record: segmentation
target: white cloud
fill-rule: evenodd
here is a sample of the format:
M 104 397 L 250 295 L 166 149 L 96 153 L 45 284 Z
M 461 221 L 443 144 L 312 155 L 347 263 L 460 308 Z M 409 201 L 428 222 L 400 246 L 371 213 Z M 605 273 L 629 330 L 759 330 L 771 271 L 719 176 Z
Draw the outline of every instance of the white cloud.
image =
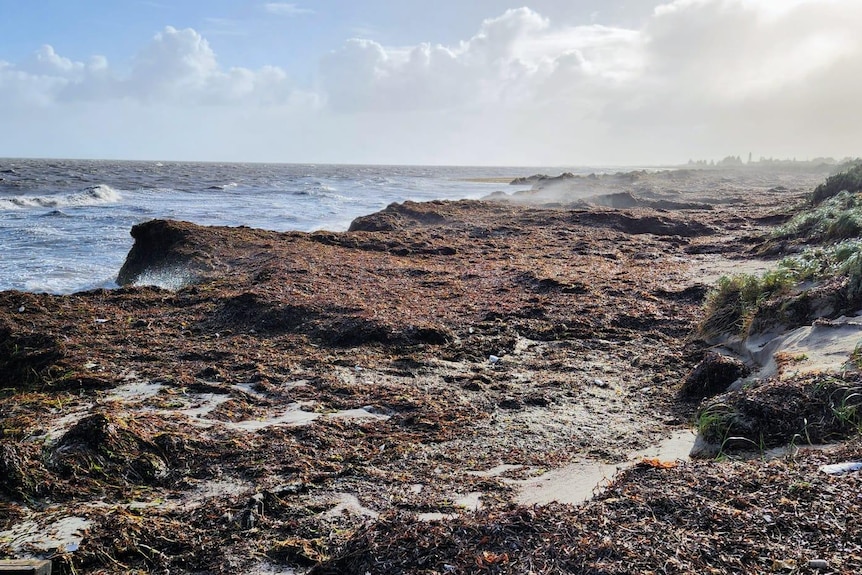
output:
M 314 13 L 314 10 L 300 7 L 297 4 L 291 3 L 273 2 L 275 3 L 268 3 L 264 4 L 264 9 L 269 13 L 284 16 L 295 16 Z
M 59 105 L 75 101 L 106 101 L 116 99 L 146 103 L 181 106 L 210 105 L 285 105 L 292 102 L 310 100 L 305 93 L 295 88 L 284 70 L 273 66 L 265 66 L 258 70 L 239 67 L 224 70 L 206 39 L 193 29 L 177 29 L 169 26 L 160 32 L 134 57 L 126 74 L 118 74 L 103 56 L 93 56 L 88 64 L 73 61 L 57 54 L 50 45 L 43 46 L 29 59 L 20 66 L 8 64 L 0 68 L 0 103 L 22 107 Z
M 195 118 L 213 123 L 196 134 L 228 134 L 241 159 L 329 161 L 557 164 L 659 162 L 747 153 L 790 156 L 858 154 L 862 117 L 856 112 L 862 96 L 862 44 L 862 4 L 856 0 L 672 0 L 658 7 L 640 29 L 554 22 L 525 7 L 484 20 L 473 36 L 449 45 L 423 43 L 391 47 L 371 39 L 352 39 L 320 59 L 319 75 L 311 85 L 297 86 L 282 67 L 224 68 L 207 40 L 197 30 L 167 27 L 153 38 L 127 66 L 114 66 L 101 56 L 77 63 L 44 46 L 21 64 L 0 63 L 0 103 L 21 110 L 68 106 L 69 113 L 101 109 L 106 122 L 136 129 L 142 142 L 151 126 L 161 125 L 160 135 Z M 192 149 L 195 130 L 175 132 L 177 149 Z M 266 9 L 288 15 L 305 11 L 294 3 Z M 208 154 L 219 146 L 217 138 L 206 141 Z M 176 121 L 155 121 L 154 115 Z
M 78 77 L 85 68 L 84 64 L 78 62 L 74 62 L 67 58 L 62 57 L 55 52 L 52 46 L 48 45 L 43 45 L 37 50 L 25 65 L 25 69 L 34 74 L 41 75 L 69 77 Z
M 131 89 L 146 97 L 155 96 L 175 97 L 184 93 L 194 93 L 204 88 L 210 79 L 219 74 L 215 55 L 208 43 L 193 29 L 178 30 L 169 26 L 155 36 L 151 43 L 140 52 L 135 59 L 130 79 Z
M 672 145 L 680 156 L 695 148 L 716 156 L 721 147 L 728 151 L 761 150 L 764 155 L 817 155 L 819 151 L 835 155 L 859 153 L 855 135 L 862 127 L 850 99 L 862 97 L 862 84 L 852 72 L 862 66 L 862 40 L 856 32 L 862 23 L 862 5 L 855 1 L 775 0 L 678 0 L 659 8 L 641 34 L 644 40 L 645 73 L 629 85 L 633 105 L 627 105 L 615 92 L 606 112 L 607 123 L 624 128 L 626 122 L 641 126 L 640 133 L 654 132 L 680 143 Z
M 792 10 L 785 5 L 779 14 L 773 2 L 756 3 L 745 0 L 708 1 L 704 0 L 678 0 L 659 11 L 645 31 L 648 52 L 652 65 L 650 70 L 674 85 L 697 78 L 699 90 L 724 99 L 738 99 L 761 93 L 779 93 L 787 88 L 796 86 L 807 77 L 840 61 L 845 54 L 859 53 L 861 44 L 854 29 L 862 20 L 862 6 L 845 3 L 850 10 L 832 13 L 827 3 L 797 1 L 787 3 L 796 7 Z
M 768 155 L 858 154 L 862 117 L 856 112 L 862 95 L 862 79 L 853 71 L 862 69 L 862 3 L 852 0 L 673 0 L 658 7 L 642 29 L 627 29 L 596 25 L 558 26 L 529 9 L 512 10 L 484 22 L 475 36 L 452 46 L 387 47 L 368 40 L 353 40 L 326 57 L 321 68 L 322 85 L 332 109 L 346 115 L 372 111 L 379 122 L 398 113 L 402 126 L 409 111 L 415 124 L 430 116 L 425 132 L 445 141 L 444 132 L 460 134 L 469 155 L 480 144 L 487 149 L 494 145 L 480 134 L 505 132 L 503 140 L 511 151 L 495 150 L 498 157 L 517 162 L 539 148 L 529 161 L 550 162 L 683 160 L 691 155 L 720 156 L 752 150 Z
M 549 21 L 531 10 L 522 8 L 485 21 L 476 35 L 456 46 L 422 44 L 406 48 L 388 48 L 370 40 L 349 40 L 341 49 L 326 56 L 321 67 L 322 84 L 333 109 L 345 112 L 399 110 L 450 110 L 454 107 L 466 109 L 498 105 L 517 106 L 548 99 L 547 82 L 556 80 L 561 89 L 567 74 L 577 76 L 580 83 L 589 80 L 595 82 L 613 81 L 635 73 L 641 65 L 635 47 L 640 39 L 636 32 L 593 25 L 552 29 Z

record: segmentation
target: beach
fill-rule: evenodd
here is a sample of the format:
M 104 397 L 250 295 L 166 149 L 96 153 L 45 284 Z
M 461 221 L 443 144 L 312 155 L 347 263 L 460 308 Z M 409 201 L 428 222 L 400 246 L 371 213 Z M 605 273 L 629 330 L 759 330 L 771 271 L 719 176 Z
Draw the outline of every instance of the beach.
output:
M 685 170 L 537 177 L 479 200 L 400 202 L 353 220 L 348 231 L 273 231 L 153 219 L 132 227 L 133 245 L 117 278 L 121 287 L 60 295 L 14 291 L 0 292 L 0 377 L 5 382 L 0 410 L 0 558 L 49 557 L 57 573 L 688 573 L 857 572 L 861 569 L 859 473 L 823 473 L 820 466 L 862 459 L 858 434 L 835 435 L 828 446 L 807 450 L 804 439 L 772 458 L 763 448 L 691 460 L 703 395 L 685 395 L 681 387 L 719 342 L 700 332 L 706 298 L 719 276 L 773 266 L 775 259 L 759 248 L 830 172 L 822 168 Z

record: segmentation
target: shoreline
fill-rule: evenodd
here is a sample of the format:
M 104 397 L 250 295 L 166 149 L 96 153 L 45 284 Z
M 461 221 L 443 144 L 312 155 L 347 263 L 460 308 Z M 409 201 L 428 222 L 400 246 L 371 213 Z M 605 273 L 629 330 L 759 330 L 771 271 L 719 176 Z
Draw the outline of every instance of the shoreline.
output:
M 678 499 L 701 480 L 771 472 L 756 462 L 685 462 L 648 458 L 619 473 L 599 496 L 574 511 L 565 505 L 519 506 L 518 484 L 533 485 L 571 464 L 615 464 L 691 424 L 698 403 L 679 397 L 679 387 L 711 346 L 692 337 L 708 285 L 691 275 L 697 264 L 743 257 L 787 203 L 808 190 L 762 188 L 763 195 L 746 199 L 753 185 L 691 181 L 684 192 L 675 176 L 652 174 L 639 183 L 634 206 L 618 209 L 586 204 L 618 181 L 599 182 L 598 195 L 576 190 L 562 206 L 560 189 L 480 201 L 406 202 L 355 220 L 349 232 L 280 233 L 238 228 L 207 228 L 170 221 L 136 225 L 136 243 L 121 274 L 128 284 L 144 272 L 180 269 L 195 281 L 177 292 L 144 287 L 55 295 L 0 292 L 0 334 L 5 353 L 0 370 L 19 387 L 4 391 L 1 508 L 9 518 L 0 523 L 0 555 L 28 555 L 27 546 L 9 547 L 15 525 L 48 527 L 59 518 L 81 517 L 86 532 L 66 550 L 43 549 L 59 572 L 107 572 L 113 569 L 249 572 L 266 567 L 331 572 L 409 572 L 428 562 L 470 570 L 477 560 L 515 574 L 531 559 L 575 571 L 575 550 L 584 554 L 582 567 L 623 573 L 632 563 L 626 547 L 615 546 L 616 563 L 602 559 L 607 526 L 592 532 L 581 527 L 609 512 L 617 529 L 634 509 L 616 502 L 671 499 L 680 511 L 703 498 Z M 515 526 L 531 513 L 532 528 L 580 542 L 551 561 L 548 549 Z M 380 546 L 383 540 L 401 541 L 401 532 L 420 539 L 412 564 L 400 564 Z M 489 541 L 456 538 L 457 528 L 490 529 L 494 524 L 523 544 L 517 554 L 488 532 Z M 835 454 L 825 451 L 775 463 L 789 480 Z M 719 499 L 735 489 L 710 483 L 712 512 L 726 513 Z M 27 509 L 26 500 L 54 501 L 53 509 Z M 658 536 L 661 524 L 646 525 L 648 513 L 633 523 Z M 852 442 L 836 453 L 858 454 Z M 629 547 L 645 554 L 642 541 Z

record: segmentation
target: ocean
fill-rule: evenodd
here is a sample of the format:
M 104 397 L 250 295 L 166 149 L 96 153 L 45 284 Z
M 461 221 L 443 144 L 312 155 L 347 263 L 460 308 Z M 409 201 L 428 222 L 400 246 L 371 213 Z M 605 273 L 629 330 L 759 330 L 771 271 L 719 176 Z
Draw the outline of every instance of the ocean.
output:
M 438 167 L 107 161 L 28 159 L 0 159 L 0 289 L 62 294 L 102 287 L 115 287 L 115 278 L 133 242 L 129 232 L 134 224 L 157 218 L 184 220 L 204 225 L 247 226 L 278 231 L 346 230 L 353 218 L 380 210 L 392 202 L 479 198 L 498 190 L 510 193 L 525 187 L 508 185 L 501 180 L 538 173 L 559 174 L 563 168 Z M 567 170 L 589 174 L 589 169 Z

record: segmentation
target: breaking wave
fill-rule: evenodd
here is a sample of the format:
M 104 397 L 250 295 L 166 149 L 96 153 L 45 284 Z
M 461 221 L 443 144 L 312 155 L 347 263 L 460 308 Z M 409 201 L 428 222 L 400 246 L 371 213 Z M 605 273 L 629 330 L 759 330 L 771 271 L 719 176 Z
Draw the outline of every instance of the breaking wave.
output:
M 134 281 L 132 285 L 137 287 L 150 286 L 158 287 L 170 291 L 177 291 L 185 287 L 194 283 L 194 277 L 189 271 L 179 268 L 168 268 L 164 269 L 148 270 L 138 276 Z
M 320 182 L 311 182 L 313 183 L 306 184 L 304 188 L 292 191 L 292 195 L 297 196 L 326 197 L 341 197 L 337 193 L 337 189 L 329 186 Z
M 110 186 L 103 184 L 87 188 L 81 191 L 65 194 L 33 196 L 16 196 L 0 198 L 0 209 L 54 208 L 94 206 L 119 202 L 122 198 L 119 192 Z

